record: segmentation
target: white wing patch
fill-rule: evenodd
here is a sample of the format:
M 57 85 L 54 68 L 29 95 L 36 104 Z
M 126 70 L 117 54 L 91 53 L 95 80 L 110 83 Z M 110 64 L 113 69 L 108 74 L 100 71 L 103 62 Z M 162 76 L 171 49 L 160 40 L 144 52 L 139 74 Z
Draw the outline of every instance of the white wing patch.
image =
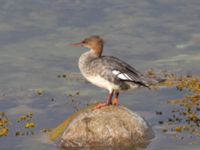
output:
M 117 70 L 113 70 L 112 73 L 118 77 L 119 79 L 126 80 L 131 80 L 132 82 L 132 79 L 125 73 L 121 73 L 121 72 Z
M 121 74 L 120 73 L 120 71 L 114 70 L 111 72 L 115 75 Z

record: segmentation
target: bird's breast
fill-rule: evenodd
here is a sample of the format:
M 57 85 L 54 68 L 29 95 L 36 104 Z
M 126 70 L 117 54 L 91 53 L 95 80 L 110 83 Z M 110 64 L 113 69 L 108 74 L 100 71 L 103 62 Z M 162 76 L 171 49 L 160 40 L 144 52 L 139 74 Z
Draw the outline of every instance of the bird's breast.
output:
M 119 85 L 116 84 L 111 82 L 112 81 L 109 81 L 98 75 L 93 76 L 85 75 L 83 74 L 86 79 L 93 84 L 99 87 L 106 89 L 110 91 L 114 90 L 118 90 L 120 89 Z

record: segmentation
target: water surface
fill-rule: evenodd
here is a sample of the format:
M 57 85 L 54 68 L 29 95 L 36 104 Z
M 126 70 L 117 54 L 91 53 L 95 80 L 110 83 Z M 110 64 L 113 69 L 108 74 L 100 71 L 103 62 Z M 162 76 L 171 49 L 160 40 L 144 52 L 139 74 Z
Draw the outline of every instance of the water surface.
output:
M 66 44 L 79 41 L 86 37 L 96 34 L 101 35 L 106 41 L 104 54 L 116 56 L 126 61 L 134 66 L 139 70 L 144 71 L 150 68 L 165 69 L 182 74 L 195 74 L 199 75 L 200 71 L 199 65 L 200 61 L 200 8 L 200 0 L 167 0 L 126 0 L 122 1 L 118 0 L 103 0 L 99 1 L 89 0 L 47 0 L 43 1 L 39 0 L 1 0 L 0 11 L 0 112 L 5 111 L 11 121 L 15 122 L 16 118 L 20 115 L 30 112 L 34 112 L 34 120 L 37 124 L 35 131 L 38 132 L 44 128 L 50 128 L 54 127 L 65 119 L 75 111 L 74 104 L 68 95 L 80 90 L 80 95 L 74 97 L 76 105 L 82 107 L 86 104 L 95 101 L 101 101 L 105 99 L 107 93 L 95 86 L 81 82 L 67 80 L 56 76 L 68 72 L 79 72 L 77 65 L 78 57 L 86 50 L 82 48 L 77 48 L 67 47 Z M 196 145 L 189 144 L 193 139 L 187 138 L 183 141 L 179 140 L 168 134 L 163 133 L 160 129 L 162 126 L 158 124 L 159 117 L 154 112 L 161 109 L 166 115 L 171 108 L 167 103 L 167 100 L 182 97 L 185 93 L 176 92 L 172 89 L 163 89 L 159 91 L 152 92 L 145 89 L 141 89 L 134 92 L 123 93 L 120 97 L 120 103 L 141 114 L 152 125 L 156 135 L 152 142 L 147 148 L 148 150 L 189 149 L 199 149 L 199 138 Z M 16 129 L 12 128 L 10 134 L 5 138 L 0 138 L 0 149 L 5 150 L 45 149 L 54 150 L 57 148 L 53 145 L 42 144 L 37 138 L 37 135 L 33 136 L 19 137 L 13 136 Z M 37 89 L 43 89 L 45 92 L 41 97 L 36 94 Z

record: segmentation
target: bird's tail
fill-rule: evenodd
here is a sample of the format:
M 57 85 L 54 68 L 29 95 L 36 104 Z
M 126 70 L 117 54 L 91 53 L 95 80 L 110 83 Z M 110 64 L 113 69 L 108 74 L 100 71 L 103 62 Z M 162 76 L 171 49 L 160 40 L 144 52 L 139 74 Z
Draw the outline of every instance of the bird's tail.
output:
M 165 82 L 167 79 L 156 77 L 158 78 L 152 78 L 146 77 L 144 81 L 146 82 L 144 82 L 145 86 L 146 87 L 151 90 L 153 89 L 157 89 L 160 85 L 160 84 Z

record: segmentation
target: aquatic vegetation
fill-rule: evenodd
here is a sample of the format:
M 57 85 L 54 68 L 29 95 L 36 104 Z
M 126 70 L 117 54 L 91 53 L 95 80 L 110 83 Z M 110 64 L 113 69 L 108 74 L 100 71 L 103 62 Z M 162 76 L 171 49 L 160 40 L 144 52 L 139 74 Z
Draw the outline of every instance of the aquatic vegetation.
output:
M 30 129 L 31 128 L 35 128 L 35 123 L 31 122 L 29 122 L 25 124 L 25 128 Z
M 161 120 L 157 122 L 160 124 L 163 124 L 169 126 L 169 128 L 163 129 L 161 130 L 165 133 L 169 131 L 169 132 L 173 132 L 183 134 L 191 134 L 189 135 L 200 137 L 200 81 L 198 77 L 189 75 L 187 76 L 183 76 L 179 77 L 173 74 L 172 74 L 165 72 L 162 75 L 168 79 L 163 83 L 161 83 L 162 86 L 171 87 L 175 87 L 178 91 L 186 93 L 185 94 L 185 96 L 178 99 L 168 101 L 168 104 L 172 105 L 173 108 L 171 112 L 168 112 L 168 119 L 164 121 Z M 162 112 L 158 112 L 157 110 L 156 115 L 161 115 L 164 113 Z M 155 78 L 156 76 L 156 72 L 154 76 Z M 153 73 L 149 74 L 152 75 Z M 184 136 L 183 138 L 180 139 L 184 139 Z M 152 69 L 151 72 L 153 72 Z
M 44 94 L 44 90 L 42 89 L 36 89 L 36 93 L 38 96 L 42 96 Z
M 69 100 L 70 104 L 71 106 L 72 104 L 72 106 L 76 112 L 77 111 L 80 109 L 81 102 L 80 101 L 76 101 L 76 97 L 79 96 L 80 96 L 80 91 L 76 91 L 72 93 L 70 91 L 69 95 L 67 92 L 66 94 Z
M 66 78 L 68 80 L 78 80 L 76 81 L 80 80 L 83 80 L 84 79 L 80 73 L 72 72 L 65 72 L 65 73 L 57 75 L 58 78 Z
M 20 116 L 16 118 L 16 123 L 14 122 L 9 121 L 8 116 L 7 118 L 6 113 L 2 112 L 0 112 L 0 137 L 4 137 L 9 135 L 10 128 L 14 128 L 15 132 L 15 136 L 24 136 L 33 135 L 34 133 L 34 129 L 36 126 L 36 125 L 33 121 L 33 113 L 31 112 L 27 114 L 21 115 Z
M 0 129 L 0 137 L 7 136 L 9 132 L 9 129 L 5 127 L 4 127 Z
M 0 112 L 0 137 L 4 137 L 8 135 L 9 133 L 9 127 L 8 127 L 10 123 L 9 122 L 9 121 L 6 116 L 4 112 Z
M 65 72 L 65 73 L 57 75 L 58 78 L 63 78 L 67 80 L 68 81 L 73 82 L 71 81 L 75 82 L 73 81 L 77 82 L 86 83 L 90 83 L 85 79 L 84 79 L 82 75 L 80 73 L 74 72 Z
M 183 98 L 175 100 L 171 100 L 170 99 L 169 104 L 177 106 L 172 112 L 172 117 L 171 122 L 173 122 L 173 124 L 178 125 L 171 129 L 177 132 L 187 132 L 196 136 L 200 137 L 200 115 L 199 111 L 200 105 L 199 107 L 200 101 L 200 95 L 195 93 L 192 93 L 189 97 L 188 95 Z
M 15 133 L 16 136 L 24 136 L 33 135 L 34 133 L 34 129 L 36 126 L 36 125 L 33 120 L 33 113 L 31 112 L 27 113 L 29 114 L 22 115 L 17 118 L 17 123 L 19 124 L 15 125 L 15 128 L 17 128 L 17 131 Z
M 18 117 L 18 122 L 30 120 L 33 116 L 33 113 L 31 112 L 25 115 L 22 115 Z
M 51 129 L 47 129 L 46 128 L 42 129 L 43 134 L 44 133 L 48 133 L 51 132 Z

